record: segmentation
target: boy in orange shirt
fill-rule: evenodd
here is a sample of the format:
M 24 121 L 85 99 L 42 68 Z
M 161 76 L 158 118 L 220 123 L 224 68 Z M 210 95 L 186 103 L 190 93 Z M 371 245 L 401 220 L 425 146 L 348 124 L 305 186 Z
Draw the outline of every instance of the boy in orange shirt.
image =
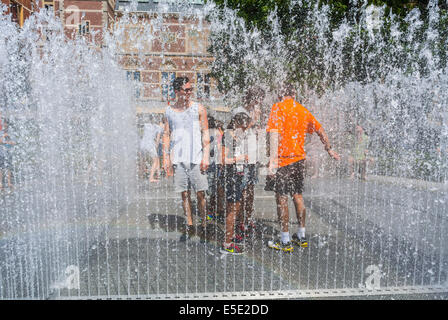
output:
M 340 159 L 339 155 L 332 149 L 327 136 L 322 126 L 306 108 L 294 100 L 293 96 L 295 92 L 294 86 L 288 84 L 281 89 L 281 101 L 273 105 L 268 122 L 267 131 L 270 135 L 270 144 L 271 148 L 269 166 L 269 173 L 267 177 L 265 191 L 275 191 L 277 213 L 281 228 L 281 239 L 277 241 L 269 241 L 268 246 L 274 249 L 289 252 L 294 251 L 290 241 L 301 247 L 307 247 L 308 243 L 305 234 L 305 220 L 306 210 L 302 196 L 304 175 L 304 163 L 307 155 L 304 150 L 305 138 L 307 133 L 311 134 L 316 132 L 329 155 L 336 160 Z M 300 229 L 290 239 L 288 227 L 289 222 L 288 195 L 292 196 Z

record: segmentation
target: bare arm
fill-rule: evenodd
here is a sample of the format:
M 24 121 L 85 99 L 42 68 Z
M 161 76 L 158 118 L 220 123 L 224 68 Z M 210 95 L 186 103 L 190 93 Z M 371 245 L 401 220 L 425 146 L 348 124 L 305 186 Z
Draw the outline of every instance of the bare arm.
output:
M 324 144 L 325 148 L 325 149 L 331 157 L 339 161 L 340 157 L 332 148 L 327 135 L 322 126 L 316 133 L 317 133 L 320 138 L 321 142 Z
M 171 167 L 171 163 L 169 155 L 170 139 L 170 130 L 168 120 L 164 116 L 163 123 L 163 132 L 162 139 L 163 159 L 163 164 L 165 171 L 169 171 Z
M 163 122 L 158 125 L 162 127 L 162 130 L 156 135 L 156 139 L 155 141 L 157 146 L 162 139 L 162 143 L 163 142 L 164 126 Z
M 203 158 L 201 164 L 201 170 L 203 171 L 207 170 L 209 164 L 210 146 L 210 140 L 208 127 L 207 112 L 205 108 L 201 105 L 200 105 L 198 110 L 199 112 L 199 118 L 201 129 L 202 140 L 203 154 Z

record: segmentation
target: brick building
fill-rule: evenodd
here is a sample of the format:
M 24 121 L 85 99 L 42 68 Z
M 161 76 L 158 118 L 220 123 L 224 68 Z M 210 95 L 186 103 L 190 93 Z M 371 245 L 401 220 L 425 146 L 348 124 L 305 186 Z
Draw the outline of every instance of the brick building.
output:
M 129 79 L 134 82 L 137 105 L 137 114 L 163 113 L 168 103 L 175 98 L 172 86 L 172 82 L 176 76 L 188 76 L 192 82 L 194 89 L 194 98 L 208 108 L 210 113 L 219 113 L 227 111 L 217 91 L 214 81 L 210 76 L 210 66 L 214 58 L 207 52 L 209 29 L 207 21 L 201 16 L 183 14 L 181 6 L 177 5 L 175 1 L 165 0 L 138 0 L 137 7 L 130 10 L 131 0 L 41 0 L 38 5 L 36 0 L 0 0 L 6 3 L 15 21 L 21 26 L 31 13 L 44 7 L 53 11 L 56 16 L 60 17 L 68 37 L 76 35 L 91 37 L 93 31 L 97 31 L 94 43 L 102 45 L 102 31 L 112 27 L 122 19 L 125 10 L 134 18 L 137 18 L 138 23 L 126 25 L 127 32 L 152 25 L 154 21 L 158 20 L 158 28 L 151 28 L 152 41 L 145 42 L 143 46 L 135 47 L 131 42 L 131 37 L 123 42 L 120 62 L 127 73 Z M 199 13 L 203 5 L 203 0 L 186 0 L 195 11 Z
M 0 0 L 0 2 L 6 5 L 7 9 L 6 13 L 12 15 L 12 20 L 16 22 L 19 26 L 23 26 L 26 19 L 34 12 L 37 7 L 36 0 Z
M 53 11 L 55 15 L 59 17 L 64 25 L 67 36 L 72 37 L 76 34 L 88 36 L 94 31 L 99 31 L 97 38 L 95 39 L 98 44 L 101 44 L 101 39 L 103 27 L 107 27 L 112 24 L 115 18 L 114 8 L 116 0 L 24 0 L 0 0 L 3 3 L 8 7 L 6 13 L 12 15 L 12 20 L 18 23 L 22 27 L 26 19 L 34 12 L 44 8 L 48 9 Z
M 55 14 L 59 16 L 63 22 L 67 35 L 71 37 L 77 34 L 91 37 L 93 31 L 97 31 L 95 42 L 101 45 L 102 43 L 102 32 L 104 27 L 107 28 L 112 25 L 115 19 L 114 9 L 116 1 L 114 0 L 59 0 L 54 2 L 54 8 Z M 54 1 L 46 1 L 50 3 Z
M 127 72 L 129 78 L 135 82 L 138 102 L 137 112 L 141 114 L 152 113 L 163 113 L 168 103 L 175 98 L 172 82 L 176 76 L 188 76 L 192 82 L 194 90 L 193 99 L 199 101 L 209 109 L 209 113 L 219 113 L 227 111 L 217 91 L 214 81 L 210 76 L 210 67 L 214 57 L 207 52 L 209 31 L 209 23 L 201 16 L 184 14 L 181 7 L 170 1 L 139 0 L 137 8 L 129 10 L 130 0 L 117 0 L 115 10 L 118 22 L 126 10 L 138 19 L 138 23 L 131 25 L 127 28 L 138 28 L 144 25 L 153 25 L 157 24 L 157 28 L 151 28 L 150 32 L 154 36 L 153 40 L 137 48 L 125 43 L 121 63 Z M 197 11 L 203 7 L 203 1 L 190 0 L 190 5 Z M 156 19 L 158 23 L 153 23 Z

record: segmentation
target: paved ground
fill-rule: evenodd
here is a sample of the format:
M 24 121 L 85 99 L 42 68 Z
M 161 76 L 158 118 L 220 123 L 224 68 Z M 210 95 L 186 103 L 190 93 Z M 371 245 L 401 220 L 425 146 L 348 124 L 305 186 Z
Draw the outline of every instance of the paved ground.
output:
M 365 286 L 375 286 L 381 288 L 404 288 L 404 292 L 374 296 L 378 298 L 397 298 L 446 299 L 447 295 L 440 291 L 440 286 L 447 283 L 448 260 L 447 251 L 448 211 L 445 187 L 438 185 L 396 184 L 379 177 L 372 177 L 367 182 L 345 179 L 307 179 L 304 196 L 307 207 L 307 231 L 310 242 L 309 249 L 298 248 L 291 254 L 275 252 L 267 247 L 267 241 L 276 237 L 278 232 L 273 195 L 263 190 L 263 180 L 256 188 L 255 216 L 257 228 L 245 245 L 246 253 L 241 256 L 228 256 L 218 253 L 224 234 L 224 224 L 217 221 L 209 222 L 206 242 L 197 237 L 186 243 L 177 241 L 185 222 L 179 197 L 173 192 L 171 179 L 167 179 L 157 184 L 141 183 L 136 201 L 103 219 L 101 215 L 79 215 L 67 224 L 48 227 L 35 239 L 21 239 L 25 252 L 39 252 L 33 260 L 39 270 L 38 274 L 32 272 L 32 267 L 17 273 L 18 268 L 29 265 L 29 254 L 9 261 L 2 269 L 1 297 L 73 298 L 100 297 L 179 297 L 248 292 L 257 296 L 267 292 L 307 292 L 310 297 L 340 296 L 345 299 L 343 289 L 354 289 L 350 297 L 365 297 Z M 71 277 L 69 271 L 56 280 L 51 270 L 62 270 L 72 264 L 79 272 L 79 287 L 69 290 L 63 280 Z M 0 252 L 7 253 L 20 247 L 19 241 L 11 234 L 0 240 Z M 291 203 L 291 231 L 298 229 Z M 23 277 L 32 277 L 36 285 L 23 286 Z M 436 293 L 424 292 L 429 288 L 437 288 Z M 37 246 L 46 250 L 33 251 Z M 293 294 L 291 298 L 302 298 Z M 58 230 L 56 236 L 52 230 Z

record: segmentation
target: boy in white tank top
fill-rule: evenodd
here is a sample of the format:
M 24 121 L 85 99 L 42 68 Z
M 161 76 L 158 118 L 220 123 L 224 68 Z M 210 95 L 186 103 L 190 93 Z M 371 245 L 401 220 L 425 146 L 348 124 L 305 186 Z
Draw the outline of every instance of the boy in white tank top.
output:
M 206 219 L 206 202 L 205 193 L 208 188 L 207 175 L 206 171 L 209 165 L 209 140 L 207 114 L 206 109 L 201 105 L 190 100 L 192 89 L 190 81 L 187 77 L 179 77 L 174 80 L 173 85 L 177 100 L 173 105 L 167 108 L 164 119 L 163 148 L 163 164 L 166 172 L 170 172 L 173 167 L 174 171 L 174 179 L 175 191 L 181 193 L 183 209 L 186 217 L 186 227 L 180 239 L 181 241 L 185 241 L 193 235 L 193 222 L 191 208 L 191 187 L 196 191 L 198 210 L 202 220 L 201 225 L 202 233 L 205 233 Z

